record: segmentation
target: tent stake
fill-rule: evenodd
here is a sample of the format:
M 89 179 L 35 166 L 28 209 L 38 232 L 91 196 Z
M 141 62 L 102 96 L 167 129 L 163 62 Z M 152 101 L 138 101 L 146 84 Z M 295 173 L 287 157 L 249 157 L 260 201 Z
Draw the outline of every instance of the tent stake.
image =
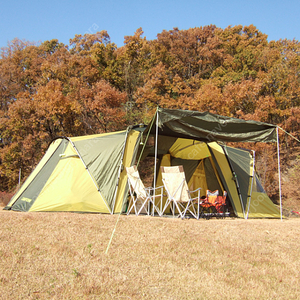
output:
M 282 220 L 282 201 L 281 184 L 281 179 L 280 162 L 280 154 L 279 143 L 279 139 L 278 126 L 276 127 L 277 137 L 277 150 L 278 166 L 278 171 L 279 187 L 279 196 L 280 204 L 280 208 L 281 222 Z

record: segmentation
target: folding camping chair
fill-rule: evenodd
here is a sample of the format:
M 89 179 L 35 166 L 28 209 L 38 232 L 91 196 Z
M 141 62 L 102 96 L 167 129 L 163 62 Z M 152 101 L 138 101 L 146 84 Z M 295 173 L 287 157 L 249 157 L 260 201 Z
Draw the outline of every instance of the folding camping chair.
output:
M 226 215 L 225 209 L 226 205 L 226 201 L 227 193 L 228 192 L 224 191 L 223 196 L 219 196 L 219 192 L 220 191 L 216 190 L 212 192 L 209 190 L 207 190 L 206 195 L 206 199 L 204 199 L 200 205 L 202 209 L 202 215 L 208 219 L 213 216 L 217 217 L 221 217 Z
M 128 177 L 128 181 L 130 196 L 129 207 L 128 205 L 127 216 L 134 208 L 135 215 L 139 215 L 143 211 L 150 215 L 150 208 L 151 210 L 150 204 L 152 204 L 159 215 L 162 215 L 159 209 L 155 203 L 155 198 L 160 198 L 161 203 L 163 199 L 163 186 L 158 187 L 154 189 L 153 187 L 145 188 L 145 187 L 141 179 L 138 171 L 136 165 L 130 167 L 126 167 Z M 154 193 L 159 190 L 158 194 Z
M 188 211 L 193 217 L 199 219 L 199 213 L 200 193 L 201 187 L 193 191 L 189 191 L 184 172 L 183 166 L 174 166 L 172 167 L 161 167 L 162 177 L 163 182 L 165 189 L 167 193 L 167 200 L 162 211 L 162 215 L 170 204 L 171 207 L 173 216 L 175 216 L 176 208 L 180 217 L 183 219 Z M 191 194 L 195 193 L 198 192 L 198 197 L 192 198 Z M 197 208 L 197 214 L 194 207 L 194 201 L 197 201 Z M 173 203 L 173 210 L 172 208 Z
M 217 209 L 216 211 L 216 207 L 218 200 L 219 192 L 220 191 L 216 190 L 212 192 L 209 190 L 207 190 L 206 193 L 206 198 L 200 203 L 201 209 L 201 214 L 208 219 L 211 217 L 216 215 Z

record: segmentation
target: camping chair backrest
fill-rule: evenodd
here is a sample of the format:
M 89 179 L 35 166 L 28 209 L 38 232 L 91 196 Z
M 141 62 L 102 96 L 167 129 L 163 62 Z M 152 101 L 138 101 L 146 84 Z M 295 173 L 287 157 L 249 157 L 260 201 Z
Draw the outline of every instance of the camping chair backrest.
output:
M 190 198 L 189 199 L 188 190 L 188 186 L 186 180 L 184 171 L 182 166 L 174 166 L 172 167 L 161 167 L 162 177 L 165 188 L 167 191 L 169 197 L 173 197 L 172 198 L 173 201 L 188 202 Z
M 207 201 L 212 204 L 215 204 L 218 200 L 219 191 L 217 190 L 216 190 L 213 192 L 212 192 L 209 190 L 207 190 Z
M 128 167 L 126 167 L 126 169 L 128 177 L 129 182 L 132 187 L 138 198 L 145 199 L 147 198 L 147 194 L 145 190 L 145 187 L 141 179 L 138 171 L 135 165 L 134 166 Z

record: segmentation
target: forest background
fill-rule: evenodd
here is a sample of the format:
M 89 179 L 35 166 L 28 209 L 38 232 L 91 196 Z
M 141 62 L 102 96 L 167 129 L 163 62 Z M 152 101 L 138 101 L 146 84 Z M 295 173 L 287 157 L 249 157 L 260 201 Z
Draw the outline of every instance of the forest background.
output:
M 41 43 L 36 43 L 15 39 L 0 51 L 0 198 L 8 197 L 17 189 L 20 169 L 25 180 L 44 154 L 50 142 L 57 136 L 79 136 L 125 129 L 129 125 L 143 123 L 147 124 L 158 106 L 168 108 L 207 111 L 225 116 L 265 122 L 278 125 L 298 139 L 300 138 L 300 46 L 298 40 L 288 40 L 268 41 L 266 36 L 254 26 L 236 26 L 222 29 L 212 25 L 184 30 L 175 29 L 159 33 L 155 40 L 146 40 L 140 27 L 133 35 L 124 37 L 124 46 L 116 47 L 105 30 L 94 34 L 77 35 L 66 45 L 55 39 Z M 299 174 L 300 164 L 300 147 L 296 141 L 280 130 L 282 174 L 282 186 L 284 206 L 287 211 L 300 210 Z M 266 190 L 275 203 L 278 203 L 278 179 L 276 145 L 270 144 L 239 144 L 240 146 L 256 150 L 258 172 Z

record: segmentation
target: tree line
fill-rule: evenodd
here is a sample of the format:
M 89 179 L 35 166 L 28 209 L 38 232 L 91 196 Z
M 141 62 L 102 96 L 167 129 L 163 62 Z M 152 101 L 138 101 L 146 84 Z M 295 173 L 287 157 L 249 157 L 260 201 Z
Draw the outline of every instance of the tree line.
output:
M 19 168 L 24 176 L 30 173 L 42 156 L 52 139 L 58 136 L 79 136 L 125 129 L 128 124 L 147 123 L 157 106 L 168 108 L 208 111 L 226 116 L 260 121 L 279 125 L 299 138 L 300 102 L 300 63 L 299 54 L 300 46 L 297 40 L 268 41 L 267 37 L 254 26 L 236 26 L 223 29 L 212 25 L 184 30 L 175 29 L 159 33 L 155 40 L 146 40 L 140 27 L 132 36 L 124 36 L 124 46 L 118 47 L 111 40 L 107 32 L 103 31 L 93 34 L 77 35 L 66 45 L 55 39 L 40 44 L 15 39 L 0 51 L 0 190 L 9 190 L 17 184 Z

